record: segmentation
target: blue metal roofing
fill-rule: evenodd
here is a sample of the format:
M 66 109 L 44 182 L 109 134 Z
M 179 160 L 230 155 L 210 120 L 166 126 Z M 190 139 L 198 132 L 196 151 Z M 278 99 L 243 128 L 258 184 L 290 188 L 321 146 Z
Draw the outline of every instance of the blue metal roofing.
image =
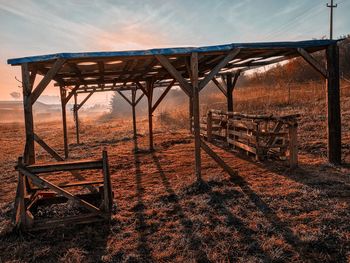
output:
M 283 42 L 271 42 L 249 43 L 236 43 L 221 45 L 198 47 L 184 47 L 166 48 L 143 50 L 124 51 L 108 52 L 95 52 L 73 53 L 60 53 L 28 57 L 8 59 L 7 64 L 16 65 L 24 63 L 41 62 L 47 61 L 60 58 L 69 59 L 101 58 L 116 57 L 140 56 L 159 55 L 184 55 L 192 53 L 190 52 L 206 53 L 222 51 L 228 51 L 235 48 L 248 49 L 270 49 L 311 48 L 324 47 L 337 42 L 337 40 L 309 40 L 305 41 Z

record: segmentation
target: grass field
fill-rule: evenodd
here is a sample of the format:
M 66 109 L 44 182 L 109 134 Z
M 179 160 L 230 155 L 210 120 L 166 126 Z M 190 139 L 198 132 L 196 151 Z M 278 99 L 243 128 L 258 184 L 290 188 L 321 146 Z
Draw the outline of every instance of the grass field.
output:
M 11 218 L 17 177 L 14 168 L 17 156 L 23 152 L 23 126 L 19 124 L 4 124 L 0 126 L 1 146 L 0 165 L 1 169 L 0 262 L 98 262 L 150 262 L 154 261 L 201 262 L 215 261 L 222 262 L 350 262 L 350 176 L 349 119 L 350 107 L 349 88 L 344 85 L 342 90 L 343 152 L 344 166 L 333 166 L 326 163 L 326 111 L 324 93 L 321 85 L 313 84 L 305 87 L 295 87 L 291 89 L 291 101 L 286 100 L 286 93 L 264 87 L 235 90 L 236 111 L 282 114 L 299 112 L 302 116 L 299 127 L 299 168 L 291 171 L 286 164 L 270 160 L 263 163 L 258 163 L 246 157 L 227 152 L 213 145 L 213 149 L 233 168 L 238 171 L 238 177 L 231 178 L 212 160 L 203 152 L 203 183 L 199 184 L 195 182 L 193 153 L 194 149 L 193 138 L 184 127 L 185 109 L 179 108 L 176 112 L 156 113 L 155 137 L 156 151 L 151 154 L 133 153 L 132 126 L 129 120 L 82 121 L 81 145 L 70 143 L 71 159 L 100 157 L 102 147 L 108 148 L 112 181 L 116 207 L 111 223 L 72 227 L 28 234 L 18 233 L 12 230 Z M 62 154 L 62 133 L 60 122 L 37 123 L 35 128 L 38 134 Z M 147 147 L 147 124 L 145 119 L 139 118 L 138 144 L 142 149 Z M 213 107 L 218 108 L 223 107 L 223 97 L 214 95 L 209 99 L 203 98 L 202 110 Z M 37 148 L 39 162 L 51 160 L 43 150 Z M 69 128 L 70 142 L 74 142 L 74 128 L 71 122 Z

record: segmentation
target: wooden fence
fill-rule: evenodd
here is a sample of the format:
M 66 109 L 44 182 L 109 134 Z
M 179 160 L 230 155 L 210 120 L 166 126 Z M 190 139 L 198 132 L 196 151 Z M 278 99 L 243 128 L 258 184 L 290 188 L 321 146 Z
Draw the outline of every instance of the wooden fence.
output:
M 257 160 L 263 160 L 269 157 L 276 158 L 283 160 L 288 159 L 291 167 L 295 167 L 298 163 L 297 130 L 297 122 L 299 115 L 272 116 L 262 115 L 250 115 L 231 112 L 225 112 L 217 110 L 209 110 L 206 117 L 201 118 L 201 135 L 211 142 L 224 142 L 228 147 L 246 152 L 248 154 L 253 154 Z

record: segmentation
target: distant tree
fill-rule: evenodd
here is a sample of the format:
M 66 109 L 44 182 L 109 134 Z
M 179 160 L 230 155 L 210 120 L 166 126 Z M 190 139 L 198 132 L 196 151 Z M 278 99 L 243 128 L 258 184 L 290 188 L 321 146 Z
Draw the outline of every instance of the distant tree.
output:
M 21 95 L 20 92 L 11 92 L 10 94 L 12 98 L 16 100 L 20 99 Z

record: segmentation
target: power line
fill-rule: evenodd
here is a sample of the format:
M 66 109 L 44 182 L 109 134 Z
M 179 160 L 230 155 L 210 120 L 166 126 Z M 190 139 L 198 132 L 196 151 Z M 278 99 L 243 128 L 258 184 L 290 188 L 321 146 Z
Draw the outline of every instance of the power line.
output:
M 331 0 L 331 4 L 326 3 L 328 4 L 326 5 L 329 9 L 330 7 L 330 38 L 332 41 L 333 37 L 333 9 L 336 8 L 337 8 L 337 4 L 334 5 L 333 2 L 333 0 Z

